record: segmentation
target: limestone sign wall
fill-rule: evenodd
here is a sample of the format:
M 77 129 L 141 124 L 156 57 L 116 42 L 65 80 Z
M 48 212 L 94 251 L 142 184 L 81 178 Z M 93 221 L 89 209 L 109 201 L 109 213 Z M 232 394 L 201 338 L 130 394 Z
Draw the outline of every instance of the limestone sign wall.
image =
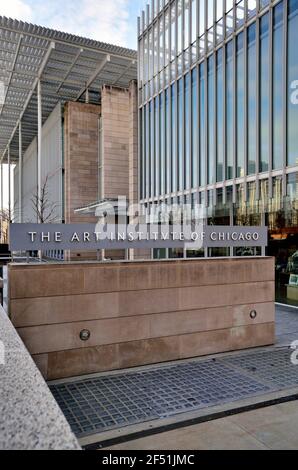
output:
M 245 258 L 231 258 L 129 262 L 56 264 L 43 265 L 17 264 L 9 265 L 10 318 L 44 376 L 48 379 L 53 379 L 193 357 L 207 354 L 272 344 L 274 340 L 274 258 Z

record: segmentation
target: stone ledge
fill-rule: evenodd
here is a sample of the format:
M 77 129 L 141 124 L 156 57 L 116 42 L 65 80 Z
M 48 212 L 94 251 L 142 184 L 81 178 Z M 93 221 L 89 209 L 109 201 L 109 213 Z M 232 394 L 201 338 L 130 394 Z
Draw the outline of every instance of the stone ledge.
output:
M 49 390 L 45 382 L 7 316 L 0 305 L 0 387 L 1 392 L 0 409 L 0 450 L 80 450 L 80 447 L 65 418 Z M 3 344 L 4 346 L 4 366 L 3 363 Z

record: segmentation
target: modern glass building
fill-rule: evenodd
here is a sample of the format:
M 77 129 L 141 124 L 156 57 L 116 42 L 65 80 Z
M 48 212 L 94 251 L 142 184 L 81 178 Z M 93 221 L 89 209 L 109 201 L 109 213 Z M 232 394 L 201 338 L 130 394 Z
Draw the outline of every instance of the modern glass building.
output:
M 298 0 L 239 0 L 153 0 L 139 20 L 139 107 L 140 139 L 140 201 L 147 215 L 153 218 L 162 203 L 183 205 L 187 203 L 193 205 L 202 204 L 205 222 L 209 224 L 268 225 L 270 238 L 267 254 L 276 256 L 276 274 L 277 300 L 290 303 L 298 302 L 298 57 Z M 215 249 L 202 252 L 156 251 L 154 257 L 250 255 L 262 254 L 257 250 L 237 249 Z

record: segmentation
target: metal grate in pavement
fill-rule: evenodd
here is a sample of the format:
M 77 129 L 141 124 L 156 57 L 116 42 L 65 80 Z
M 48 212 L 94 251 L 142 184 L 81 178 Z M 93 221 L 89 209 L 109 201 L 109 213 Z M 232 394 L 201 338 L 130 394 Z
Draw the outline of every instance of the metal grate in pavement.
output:
M 239 368 L 242 372 L 246 371 L 256 380 L 261 379 L 271 385 L 275 389 L 281 389 L 293 387 L 298 385 L 298 366 L 292 365 L 291 358 L 292 350 L 287 348 L 288 349 L 282 349 L 270 350 L 270 352 L 257 352 L 235 356 L 229 356 L 218 360 L 223 363 L 223 364 Z
M 285 348 L 273 348 L 262 351 L 253 351 L 233 354 L 213 360 L 207 359 L 196 360 L 186 363 L 178 363 L 157 367 L 149 367 L 138 372 L 131 372 L 80 380 L 51 386 L 51 390 L 76 435 L 79 437 L 150 420 L 156 419 L 202 408 L 209 407 L 292 387 L 298 386 L 298 366 L 292 365 L 290 358 L 292 350 Z M 278 307 L 276 309 L 276 330 L 278 342 L 287 345 L 298 337 L 298 311 L 285 307 Z
M 135 372 L 125 373 L 82 380 L 76 382 L 52 385 L 51 390 L 74 432 L 79 437 L 150 420 L 167 417 L 176 414 L 215 405 L 234 401 L 250 396 L 255 396 L 270 391 L 270 387 L 238 371 L 226 366 L 218 361 L 207 360 L 173 365 Z

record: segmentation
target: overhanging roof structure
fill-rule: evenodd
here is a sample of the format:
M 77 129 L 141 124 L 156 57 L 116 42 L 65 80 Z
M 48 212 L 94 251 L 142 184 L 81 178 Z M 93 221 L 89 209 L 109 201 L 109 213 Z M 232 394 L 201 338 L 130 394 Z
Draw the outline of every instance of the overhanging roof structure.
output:
M 19 153 L 19 124 L 21 120 L 22 132 L 22 147 L 24 152 L 38 132 L 37 105 L 37 85 L 40 80 L 42 98 L 42 121 L 46 120 L 58 102 L 79 101 L 99 104 L 100 100 L 100 92 L 102 85 L 112 85 L 122 87 L 127 87 L 130 81 L 137 78 L 137 55 L 136 51 L 96 41 L 7 18 L 0 16 L 0 160 L 7 161 L 8 147 L 10 148 L 10 162 L 18 161 Z M 2 89 L 2 101 L 1 98 L 1 86 L 4 82 Z
M 107 198 L 91 203 L 87 206 L 75 209 L 75 213 L 83 215 L 88 215 L 92 214 L 98 217 L 109 215 L 127 215 L 128 205 L 128 200 L 124 197 L 120 197 L 118 198 Z

